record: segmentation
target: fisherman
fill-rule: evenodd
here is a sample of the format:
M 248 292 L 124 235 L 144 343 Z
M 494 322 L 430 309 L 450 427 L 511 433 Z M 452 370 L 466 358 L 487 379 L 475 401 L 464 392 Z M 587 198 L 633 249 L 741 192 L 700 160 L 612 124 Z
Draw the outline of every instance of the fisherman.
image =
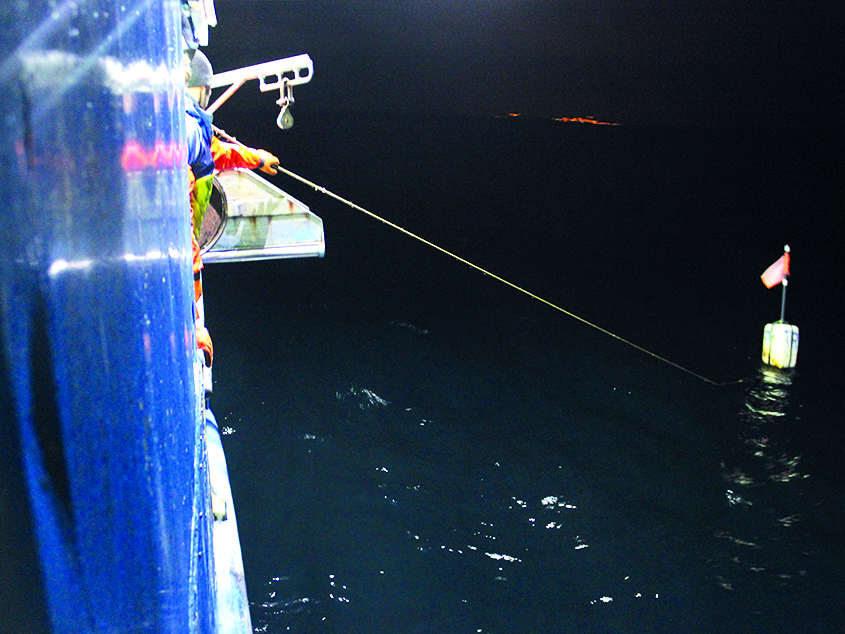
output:
M 186 69 L 186 122 L 189 174 L 195 301 L 199 303 L 202 295 L 201 272 L 203 267 L 198 239 L 201 225 L 211 197 L 214 172 L 241 167 L 250 169 L 257 168 L 268 174 L 276 175 L 279 159 L 271 153 L 261 149 L 254 149 L 239 144 L 220 141 L 213 133 L 212 116 L 204 110 L 208 105 L 211 93 L 212 66 L 207 57 L 199 50 L 190 50 L 186 54 L 191 61 Z M 210 337 L 204 326 L 197 324 L 197 346 L 205 352 L 207 365 L 211 366 L 213 358 L 213 349 Z

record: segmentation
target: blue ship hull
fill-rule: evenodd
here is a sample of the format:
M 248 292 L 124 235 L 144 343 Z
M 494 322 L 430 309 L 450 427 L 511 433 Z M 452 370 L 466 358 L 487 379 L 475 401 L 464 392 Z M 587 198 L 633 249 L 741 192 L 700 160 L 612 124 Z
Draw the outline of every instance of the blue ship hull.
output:
M 181 34 L 178 3 L 170 1 L 119 3 L 108 0 L 61 2 L 33 0 L 0 4 L 0 196 L 3 224 L 0 240 L 0 513 L 0 623 L 2 632 L 185 632 L 250 631 L 234 517 L 215 523 L 211 507 L 211 481 L 226 471 L 216 427 L 203 409 L 205 395 L 196 351 L 186 175 Z M 217 595 L 233 579 L 239 593 L 227 616 L 221 616 Z M 215 542 L 234 539 L 236 563 L 215 561 Z M 215 524 L 226 526 L 227 537 L 215 537 Z

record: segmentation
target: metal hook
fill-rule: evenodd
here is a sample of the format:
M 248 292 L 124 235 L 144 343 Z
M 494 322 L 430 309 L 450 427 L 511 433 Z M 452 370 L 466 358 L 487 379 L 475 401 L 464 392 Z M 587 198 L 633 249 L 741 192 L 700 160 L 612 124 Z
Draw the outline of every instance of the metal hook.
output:
M 294 124 L 293 117 L 287 104 L 282 106 L 279 116 L 278 115 L 276 122 L 278 127 L 284 130 L 290 129 Z
M 281 105 L 281 110 L 276 122 L 278 127 L 284 130 L 290 129 L 293 125 L 293 117 L 289 109 L 289 105 L 294 102 L 292 91 L 292 87 L 287 78 L 281 78 L 280 97 L 276 104 Z

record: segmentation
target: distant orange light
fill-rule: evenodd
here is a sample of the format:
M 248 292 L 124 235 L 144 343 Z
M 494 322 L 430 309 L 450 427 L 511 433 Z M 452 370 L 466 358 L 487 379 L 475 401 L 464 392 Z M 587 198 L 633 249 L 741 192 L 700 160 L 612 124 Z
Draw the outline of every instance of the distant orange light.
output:
M 556 118 L 552 117 L 550 120 L 559 122 L 582 123 L 597 125 L 602 125 L 617 126 L 621 124 L 617 123 L 600 121 L 592 117 L 562 117 Z M 521 113 L 515 112 L 511 112 L 506 115 L 497 115 L 497 119 L 504 116 L 515 118 L 525 116 Z M 545 117 L 541 117 L 540 118 L 545 119 Z
M 587 117 L 562 117 L 558 118 L 554 118 L 553 120 L 563 122 L 567 122 L 586 123 L 596 125 L 619 125 L 616 123 L 599 121 L 593 118 Z

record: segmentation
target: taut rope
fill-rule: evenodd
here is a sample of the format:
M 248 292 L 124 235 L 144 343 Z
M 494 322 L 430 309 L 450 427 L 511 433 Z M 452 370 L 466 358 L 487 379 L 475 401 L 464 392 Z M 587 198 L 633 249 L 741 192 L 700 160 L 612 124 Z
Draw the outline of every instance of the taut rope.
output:
M 720 383 L 712 380 L 640 346 L 565 309 L 497 275 L 398 225 L 300 176 L 278 165 L 277 170 L 350 207 L 401 232 L 410 237 L 524 294 L 588 326 L 633 348 L 658 360 L 714 386 L 722 386 L 742 382 L 743 378 L 736 381 Z M 228 141 L 237 143 L 236 139 L 215 127 L 214 132 Z

